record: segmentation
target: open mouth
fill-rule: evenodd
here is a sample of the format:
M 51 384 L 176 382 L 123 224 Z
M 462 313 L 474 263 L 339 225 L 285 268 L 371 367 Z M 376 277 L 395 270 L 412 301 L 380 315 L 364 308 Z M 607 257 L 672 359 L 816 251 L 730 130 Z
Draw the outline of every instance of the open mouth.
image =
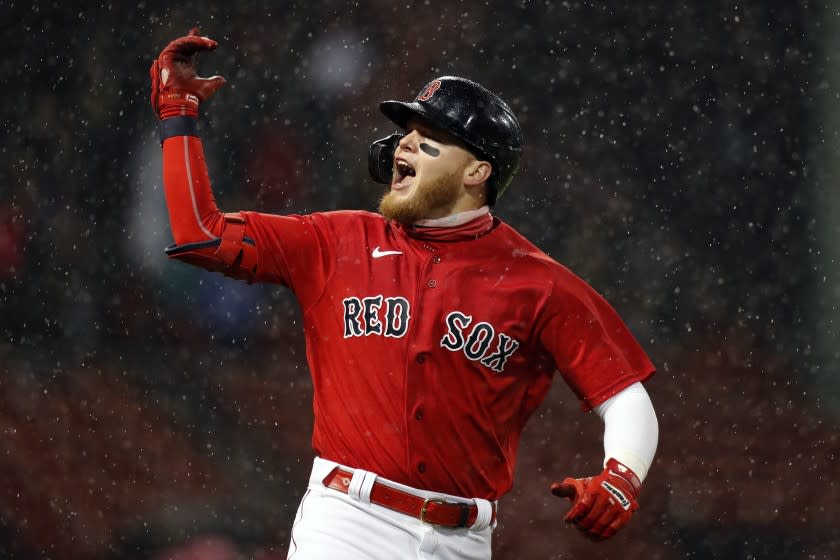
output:
M 396 159 L 394 166 L 394 179 L 391 185 L 395 187 L 402 186 L 406 186 L 404 183 L 407 178 L 416 176 L 416 172 L 414 168 L 404 160 L 400 159 Z

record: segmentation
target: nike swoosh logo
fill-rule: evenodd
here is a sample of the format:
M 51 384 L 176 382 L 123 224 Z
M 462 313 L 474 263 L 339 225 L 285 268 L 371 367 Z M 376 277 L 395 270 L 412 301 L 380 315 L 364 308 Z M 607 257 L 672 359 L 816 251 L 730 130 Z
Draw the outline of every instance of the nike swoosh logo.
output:
M 403 253 L 399 251 L 380 251 L 379 245 L 371 252 L 373 259 L 380 258 L 385 256 L 394 255 L 400 255 Z

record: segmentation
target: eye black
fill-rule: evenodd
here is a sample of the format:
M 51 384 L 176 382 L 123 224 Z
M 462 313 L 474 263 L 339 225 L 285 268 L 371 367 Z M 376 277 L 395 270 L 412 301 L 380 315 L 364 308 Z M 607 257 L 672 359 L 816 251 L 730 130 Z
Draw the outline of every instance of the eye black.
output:
M 432 157 L 438 157 L 440 154 L 440 150 L 426 143 L 420 143 L 419 148 L 427 154 Z

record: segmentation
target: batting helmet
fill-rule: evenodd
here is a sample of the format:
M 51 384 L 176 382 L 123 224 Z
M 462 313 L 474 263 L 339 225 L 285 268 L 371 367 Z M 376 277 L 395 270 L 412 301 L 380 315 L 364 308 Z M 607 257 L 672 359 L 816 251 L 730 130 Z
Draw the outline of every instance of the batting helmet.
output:
M 523 139 L 520 125 L 510 108 L 502 99 L 476 82 L 459 77 L 443 76 L 433 80 L 422 89 L 413 102 L 385 101 L 380 104 L 381 111 L 391 120 L 404 129 L 411 118 L 417 118 L 450 133 L 465 143 L 477 157 L 488 160 L 493 168 L 488 184 L 488 202 L 491 206 L 507 187 L 518 169 L 523 145 Z M 393 153 L 401 135 L 393 135 L 373 143 L 369 156 L 369 168 L 374 179 L 385 183 L 390 182 Z

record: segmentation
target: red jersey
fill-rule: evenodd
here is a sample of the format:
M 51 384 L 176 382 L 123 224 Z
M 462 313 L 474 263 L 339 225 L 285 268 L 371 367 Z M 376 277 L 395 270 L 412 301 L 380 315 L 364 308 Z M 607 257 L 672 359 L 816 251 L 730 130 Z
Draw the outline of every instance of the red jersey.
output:
M 557 370 L 588 410 L 633 383 L 650 377 L 655 368 L 613 308 L 587 284 L 497 218 L 485 215 L 456 228 L 403 227 L 369 211 L 341 211 L 287 216 L 245 212 L 245 236 L 258 252 L 255 281 L 281 283 L 294 292 L 302 309 L 308 361 L 314 389 L 313 447 L 319 456 L 355 468 L 361 468 L 409 486 L 461 496 L 497 499 L 511 488 L 519 440 L 524 425 L 546 395 Z M 184 142 L 185 149 L 175 137 L 164 143 L 165 183 L 173 226 L 201 219 L 210 231 L 219 223 L 196 138 Z M 193 166 L 186 174 L 175 169 L 183 161 Z M 180 242 L 200 242 L 182 234 Z

